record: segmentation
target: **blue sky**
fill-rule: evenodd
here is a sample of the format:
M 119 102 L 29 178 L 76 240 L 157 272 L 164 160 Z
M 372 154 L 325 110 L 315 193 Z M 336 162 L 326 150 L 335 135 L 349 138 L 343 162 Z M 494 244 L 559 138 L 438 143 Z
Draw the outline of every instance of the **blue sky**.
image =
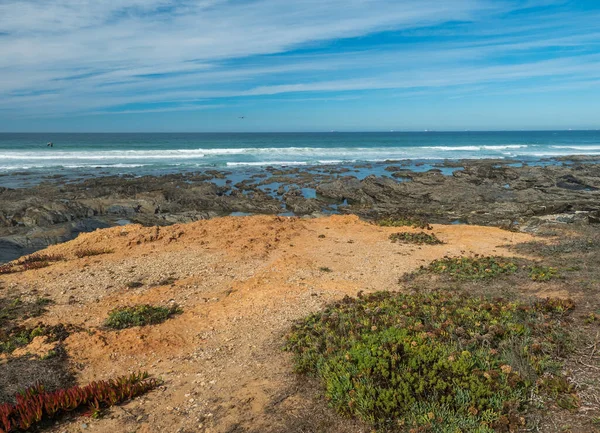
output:
M 62 0 L 0 0 L 0 131 L 260 131 L 530 129 L 600 129 L 600 2 L 593 0 L 569 1 L 537 0 Z

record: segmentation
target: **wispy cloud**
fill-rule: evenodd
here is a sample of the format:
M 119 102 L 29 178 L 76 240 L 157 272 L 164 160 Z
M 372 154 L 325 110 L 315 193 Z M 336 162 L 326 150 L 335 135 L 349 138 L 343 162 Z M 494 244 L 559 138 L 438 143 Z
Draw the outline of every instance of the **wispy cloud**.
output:
M 600 35 L 596 29 L 600 13 L 597 9 L 583 11 L 569 8 L 562 1 L 474 0 L 307 0 L 292 2 L 277 0 L 52 0 L 3 0 L 0 4 L 0 108 L 19 116 L 63 115 L 87 113 L 127 113 L 183 111 L 225 106 L 224 99 L 307 93 L 306 99 L 353 98 L 335 93 L 388 89 L 422 91 L 465 86 L 487 86 L 508 81 L 524 88 L 526 80 L 539 79 L 539 88 L 567 88 L 600 79 Z M 133 104 L 150 104 L 146 107 L 131 108 Z

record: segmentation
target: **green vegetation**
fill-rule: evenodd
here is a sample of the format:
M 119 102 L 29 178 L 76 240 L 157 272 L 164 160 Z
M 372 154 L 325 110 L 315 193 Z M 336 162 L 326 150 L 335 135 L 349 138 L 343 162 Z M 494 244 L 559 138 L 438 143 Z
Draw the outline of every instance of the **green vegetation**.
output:
M 553 267 L 545 266 L 531 266 L 529 274 L 530 278 L 534 281 L 548 281 L 554 278 L 558 277 L 558 269 Z
M 322 272 L 332 272 L 332 270 L 328 267 L 321 267 L 318 269 Z
M 501 274 L 510 274 L 515 273 L 519 268 L 515 262 L 505 258 L 492 256 L 488 257 L 474 256 L 476 257 L 446 257 L 434 261 L 427 267 L 422 268 L 421 271 L 447 275 L 454 279 L 469 279 L 474 280 L 492 278 Z
M 19 297 L 5 298 L 0 298 L 0 328 L 5 329 L 9 327 L 11 321 L 19 319 L 25 319 L 39 316 L 47 310 L 44 307 L 52 302 L 49 298 L 39 297 L 32 301 L 26 301 Z
M 433 234 L 428 234 L 424 232 L 415 233 L 407 232 L 398 232 L 390 235 L 390 239 L 393 243 L 397 242 L 417 244 L 425 244 L 430 245 L 443 244 L 443 242 Z
M 323 381 L 327 401 L 342 414 L 358 417 L 383 431 L 388 430 L 438 433 L 512 431 L 523 425 L 522 414 L 532 394 L 543 393 L 567 406 L 577 405 L 577 396 L 560 375 L 561 359 L 569 350 L 571 342 L 564 325 L 573 306 L 572 302 L 553 299 L 528 303 L 468 296 L 457 292 L 435 291 L 430 293 L 408 294 L 381 292 L 356 299 L 348 298 L 306 318 L 294 326 L 287 338 L 286 349 L 293 352 L 297 372 L 315 375 Z
M 123 307 L 112 310 L 105 322 L 105 326 L 115 329 L 123 329 L 138 326 L 152 325 L 162 323 L 175 314 L 179 314 L 183 311 L 176 305 L 169 307 L 160 307 L 149 305 L 139 305 L 132 307 Z
M 423 229 L 432 230 L 432 228 L 428 222 L 421 218 L 412 216 L 399 215 L 380 219 L 376 221 L 377 225 L 385 227 L 410 227 Z
M 114 251 L 115 250 L 107 249 L 94 249 L 88 248 L 90 249 L 84 249 L 76 251 L 75 254 L 76 257 L 81 258 L 100 255 L 113 253 Z
M 41 335 L 51 336 L 55 327 L 47 327 L 43 325 L 38 325 L 38 327 L 31 329 L 16 325 L 16 321 L 39 316 L 46 311 L 44 307 L 52 301 L 46 298 L 38 298 L 32 301 L 25 301 L 19 297 L 13 298 L 0 298 L 0 353 L 10 353 L 18 347 L 26 346 L 35 337 Z
M 39 324 L 34 328 L 28 328 L 17 326 L 0 330 L 0 353 L 12 353 L 16 348 L 26 346 L 35 338 L 39 336 L 43 336 L 46 337 L 46 342 L 62 341 L 69 335 L 69 331 L 61 324 L 53 326 Z
M 584 319 L 584 323 L 586 324 L 590 324 L 600 321 L 600 311 L 598 312 L 591 312 L 586 315 Z

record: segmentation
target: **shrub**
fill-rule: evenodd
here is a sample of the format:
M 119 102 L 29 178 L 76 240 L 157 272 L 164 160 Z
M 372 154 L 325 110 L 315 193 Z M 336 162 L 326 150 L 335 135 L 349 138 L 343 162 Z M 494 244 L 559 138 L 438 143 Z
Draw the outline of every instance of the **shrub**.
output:
M 539 378 L 554 377 L 550 371 L 559 361 L 552 358 L 558 344 L 554 331 L 564 326 L 565 317 L 572 307 L 572 303 L 558 300 L 536 302 L 531 304 L 469 297 L 463 294 L 436 291 L 431 293 L 412 295 L 382 292 L 355 299 L 348 298 L 295 324 L 286 340 L 286 349 L 293 352 L 296 372 L 316 375 L 324 382 L 326 400 L 342 414 L 358 417 L 383 430 L 404 428 L 417 432 L 454 433 L 458 431 L 491 432 L 496 428 L 513 429 L 521 425 L 520 413 L 531 393 L 542 389 Z
M 322 272 L 326 272 L 329 273 L 333 271 L 328 267 L 321 267 L 318 269 Z
M 422 269 L 422 271 L 448 275 L 452 278 L 457 279 L 485 279 L 495 277 L 501 274 L 510 274 L 515 273 L 518 269 L 517 264 L 507 259 L 499 257 L 482 257 L 477 256 L 473 257 L 445 257 L 441 259 L 433 261 L 428 267 Z
M 100 255 L 113 253 L 114 251 L 110 249 L 94 249 L 88 248 L 90 249 L 85 249 L 79 250 L 74 253 L 77 258 L 81 258 Z
M 148 305 L 139 305 L 132 307 L 123 307 L 112 310 L 105 322 L 105 326 L 115 329 L 123 329 L 136 326 L 142 326 L 162 323 L 175 314 L 179 314 L 183 311 L 176 305 L 169 307 L 160 307 Z
M 7 403 L 0 405 L 0 432 L 9 432 L 19 430 L 26 430 L 38 423 L 45 418 L 53 418 L 65 412 L 70 412 L 87 406 L 92 414 L 96 414 L 104 407 L 112 406 L 142 394 L 158 386 L 159 382 L 154 379 L 148 379 L 147 373 L 139 373 L 121 377 L 113 380 L 93 382 L 86 386 L 82 387 L 77 386 L 52 392 L 46 392 L 43 386 L 39 385 L 29 388 L 16 396 L 16 404 Z
M 430 245 L 443 244 L 443 242 L 433 234 L 428 234 L 424 232 L 415 233 L 407 232 L 398 232 L 390 235 L 390 239 L 393 243 L 398 242 L 418 244 L 426 244 Z

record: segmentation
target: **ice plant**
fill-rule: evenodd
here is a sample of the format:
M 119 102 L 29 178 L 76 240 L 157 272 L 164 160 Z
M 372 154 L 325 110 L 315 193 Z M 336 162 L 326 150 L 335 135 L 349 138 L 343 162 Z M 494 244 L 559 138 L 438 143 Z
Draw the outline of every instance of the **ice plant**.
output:
M 156 387 L 160 383 L 155 379 L 149 379 L 148 373 L 135 373 L 106 381 L 93 382 L 83 387 L 75 386 L 67 389 L 63 389 L 53 392 L 46 392 L 42 385 L 35 385 L 16 395 L 16 404 L 7 403 L 0 405 L 0 433 L 7 433 L 18 429 L 25 430 L 46 418 L 51 418 L 63 412 L 69 412 L 81 408 L 88 407 L 92 413 L 96 413 L 103 407 L 109 407 L 128 400 L 144 393 Z
M 317 376 L 323 382 L 324 394 L 330 405 L 343 414 L 359 418 L 381 431 L 396 431 L 395 426 L 402 426 L 404 431 L 447 433 L 463 432 L 492 433 L 496 431 L 515 431 L 523 427 L 523 415 L 532 394 L 555 400 L 560 407 L 571 409 L 579 407 L 580 400 L 567 378 L 560 374 L 563 357 L 570 349 L 570 336 L 565 329 L 574 306 L 571 300 L 553 299 L 524 302 L 476 297 L 463 292 L 436 290 L 411 294 L 384 292 L 344 299 L 296 323 L 287 337 L 286 349 L 293 351 L 296 372 Z M 485 260 L 482 264 L 491 265 L 491 260 Z
M 21 259 L 15 262 L 13 262 L 0 266 L 0 275 L 25 271 L 43 268 L 49 266 L 51 262 L 61 261 L 65 258 L 61 255 L 34 254 Z

